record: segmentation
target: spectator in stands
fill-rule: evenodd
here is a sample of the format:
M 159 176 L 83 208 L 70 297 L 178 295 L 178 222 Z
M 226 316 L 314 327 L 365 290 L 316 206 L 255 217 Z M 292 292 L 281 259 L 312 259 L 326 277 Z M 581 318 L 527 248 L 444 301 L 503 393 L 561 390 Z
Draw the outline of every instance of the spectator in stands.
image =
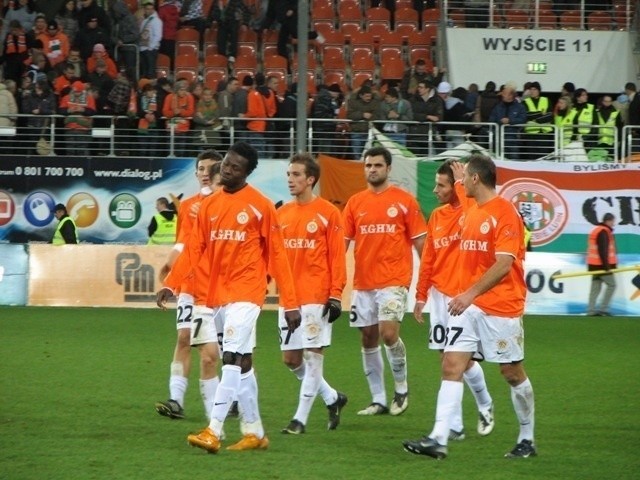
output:
M 624 125 L 629 125 L 629 98 L 624 92 L 619 95 L 616 98 L 611 104 L 619 111 L 621 119 Z
M 133 127 L 132 120 L 129 114 L 129 107 L 134 93 L 130 78 L 128 76 L 126 67 L 122 66 L 119 70 L 112 87 L 106 97 L 106 102 L 110 110 L 111 114 L 116 116 L 114 121 L 115 131 L 115 142 L 116 154 L 123 155 L 128 155 L 131 151 L 131 141 L 129 138 L 129 133 Z
M 425 80 L 422 80 L 417 83 L 416 92 L 410 99 L 413 115 L 413 120 L 421 123 L 415 124 L 410 128 L 407 146 L 416 156 L 426 156 L 430 155 L 429 146 L 429 137 L 430 129 L 435 136 L 436 130 L 431 128 L 431 124 L 442 121 L 444 114 L 444 102 L 440 96 L 438 96 L 433 84 Z
M 289 58 L 288 51 L 288 46 L 291 39 L 298 39 L 298 4 L 297 0 L 270 0 L 269 5 L 268 15 L 263 25 L 267 25 L 274 22 L 271 15 L 275 15 L 275 18 L 280 25 L 278 34 L 277 47 L 278 55 Z M 324 43 L 324 37 L 316 31 L 308 30 L 308 39 L 315 40 L 319 43 Z
M 158 111 L 161 113 L 158 116 L 158 129 L 162 130 L 166 130 L 166 121 L 162 117 L 162 111 L 166 97 L 173 92 L 173 84 L 166 78 L 158 78 L 155 83 L 155 87 L 157 96 Z M 161 135 L 161 140 L 165 147 L 168 145 L 168 137 L 165 135 Z
M 0 44 L 4 45 L 5 40 L 13 28 L 11 25 L 14 21 L 19 23 L 24 35 L 28 32 L 32 32 L 33 25 L 36 17 L 36 13 L 33 0 L 14 0 L 13 6 L 8 9 L 4 18 L 0 32 Z
M 465 0 L 463 1 L 465 16 L 465 26 L 468 28 L 486 28 L 489 23 L 490 2 L 486 0 Z
M 28 148 L 27 155 L 33 155 L 36 151 L 36 145 L 39 139 L 43 137 L 47 140 L 50 136 L 48 130 L 50 124 L 50 120 L 49 116 L 56 113 L 57 109 L 57 102 L 47 80 L 37 80 L 33 91 L 22 99 L 22 112 L 31 114 L 26 120 L 26 131 L 25 135 Z
M 588 150 L 594 147 L 597 142 L 597 130 L 592 127 L 596 125 L 595 106 L 588 102 L 588 92 L 583 88 L 577 88 L 574 94 L 574 108 L 577 112 L 574 118 L 574 124 L 576 125 L 575 132 L 577 135 L 577 140 L 582 140 L 585 149 Z
M 0 84 L 0 127 L 15 127 L 17 118 L 14 115 L 18 114 L 18 106 L 14 95 L 7 86 L 6 81 Z M 9 148 L 9 145 L 14 144 L 15 139 L 11 137 L 0 137 L 0 145 L 4 148 Z
M 79 31 L 76 37 L 76 42 L 80 50 L 82 60 L 87 61 L 93 52 L 94 46 L 100 44 L 107 50 L 110 48 L 110 37 L 107 31 L 98 25 L 97 17 L 92 17 Z
M 265 108 L 266 108 L 267 118 L 271 119 L 275 117 L 277 113 L 279 105 L 282 101 L 278 95 L 278 91 L 280 80 L 278 76 L 270 76 L 265 79 L 263 73 L 257 73 L 255 77 L 256 81 L 256 88 L 264 98 Z M 267 121 L 265 132 L 265 155 L 261 158 L 273 158 L 273 147 L 277 129 L 274 121 Z
M 75 155 L 81 157 L 85 157 L 89 156 L 89 144 L 91 139 L 92 117 L 96 112 L 96 107 L 94 99 L 81 81 L 75 81 L 72 85 L 70 92 L 61 99 L 59 112 L 66 117 L 64 120 L 66 131 L 66 151 L 67 155 Z
M 105 64 L 107 69 L 107 73 L 111 78 L 115 78 L 118 72 L 115 62 L 111 59 L 103 44 L 99 44 L 94 45 L 92 55 L 88 58 L 87 63 L 87 72 L 91 73 L 95 71 L 97 62 L 101 59 Z
M 5 79 L 10 79 L 18 82 L 22 76 L 25 70 L 25 62 L 29 56 L 29 44 L 33 39 L 32 34 L 28 34 L 18 20 L 11 20 L 9 24 L 9 32 L 4 40 L 3 57 L 4 62 L 3 69 Z
M 82 78 L 78 76 L 77 77 L 75 68 L 71 63 L 65 63 L 63 69 L 62 74 L 57 77 L 54 81 L 53 88 L 55 95 L 57 95 L 60 100 L 69 92 L 71 86 L 76 80 L 80 80 Z
M 219 132 L 222 126 L 218 104 L 211 89 L 205 87 L 202 92 L 202 95 L 196 106 L 195 114 L 193 119 L 194 129 L 193 142 L 195 146 L 194 156 L 204 149 L 213 147 L 218 148 L 221 142 L 221 138 Z
M 218 24 L 217 40 L 218 52 L 219 53 L 228 57 L 229 62 L 233 63 L 237 55 L 238 39 L 239 31 L 242 24 L 250 24 L 251 13 L 243 0 L 229 0 L 228 2 L 222 1 L 214 1 L 211 12 L 210 18 Z
M 98 4 L 97 0 L 79 0 L 80 8 L 77 13 L 78 24 L 80 29 L 83 29 L 91 20 L 95 19 L 96 23 L 95 28 L 98 28 L 106 33 L 107 38 L 110 38 L 112 29 L 111 21 L 105 10 Z M 111 44 L 100 41 L 94 43 L 101 43 L 110 45 Z
M 267 128 L 267 123 L 266 119 L 268 115 L 266 104 L 263 96 L 255 87 L 255 82 L 253 82 L 247 92 L 247 108 L 246 113 L 242 116 L 247 119 L 246 126 L 247 130 L 243 133 L 243 137 L 247 143 L 251 144 L 258 152 L 259 158 L 265 158 L 268 154 L 266 143 L 265 133 Z
M 471 83 L 467 90 L 467 94 L 463 100 L 468 111 L 475 111 L 479 95 L 479 86 L 475 83 Z
M 218 92 L 217 96 L 217 100 L 219 111 L 219 116 L 223 119 L 221 125 L 222 127 L 219 132 L 221 137 L 221 145 L 226 147 L 221 149 L 222 152 L 229 144 L 229 129 L 231 125 L 231 121 L 227 117 L 234 117 L 233 106 L 236 93 L 240 88 L 240 83 L 236 77 L 229 77 L 222 91 Z
M 157 98 L 157 93 L 151 81 L 147 79 L 141 79 L 140 83 L 142 86 L 140 95 L 138 99 L 138 110 L 137 114 L 138 120 L 137 128 L 138 140 L 138 148 L 137 155 L 144 157 L 153 157 L 159 154 L 155 145 L 160 132 L 158 125 L 158 119 L 161 114 Z
M 195 112 L 195 105 L 194 98 L 188 90 L 188 82 L 185 80 L 179 80 L 175 82 L 174 93 L 171 93 L 165 98 L 162 112 L 164 117 L 168 117 L 167 128 L 173 128 L 174 144 L 174 152 L 176 157 L 184 157 L 188 155 L 189 151 L 189 144 L 191 125 L 191 119 Z
M 139 41 L 140 49 L 140 77 L 147 78 L 151 79 L 156 78 L 156 66 L 158 53 L 162 36 L 162 22 L 155 10 L 153 0 L 143 0 L 144 17 L 140 25 L 140 37 Z
M 76 14 L 76 0 L 66 0 L 62 5 L 58 13 L 55 17 L 55 19 L 58 24 L 61 31 L 65 33 L 69 41 L 70 45 L 73 45 L 79 29 L 78 20 Z
M 47 28 L 47 21 L 45 15 L 41 13 L 37 13 L 35 19 L 32 29 L 33 34 L 34 38 L 38 38 L 41 34 L 42 35 L 46 34 Z
M 447 82 L 441 82 L 437 88 L 437 92 L 444 103 L 444 109 L 443 122 L 468 122 L 471 120 L 472 112 L 466 109 L 462 100 L 452 94 L 452 86 Z M 464 137 L 465 129 L 463 126 L 453 125 L 440 125 L 439 132 L 441 139 L 437 143 L 437 149 L 441 151 L 454 148 L 465 141 Z
M 274 152 L 275 158 L 285 158 L 289 156 L 291 150 L 290 129 L 295 127 L 297 115 L 297 103 L 298 99 L 297 94 L 297 82 L 293 82 L 288 88 L 282 101 L 278 103 L 276 116 L 280 121 L 276 122 L 276 140 L 274 146 Z
M 573 107 L 571 96 L 566 95 L 559 98 L 555 107 L 554 108 L 554 123 L 560 131 L 560 145 L 564 147 L 568 145 L 574 140 L 574 118 L 577 112 Z
M 575 90 L 575 85 L 571 82 L 568 82 L 564 83 L 561 89 L 561 96 L 568 96 L 573 97 L 576 89 Z
M 502 132 L 504 144 L 504 150 L 503 155 L 506 160 L 520 160 L 519 135 L 519 128 L 515 127 L 508 127 L 511 125 L 520 125 L 525 123 L 527 118 L 525 106 L 516 101 L 516 85 L 512 82 L 508 82 L 503 88 L 501 92 L 501 101 L 495 106 L 490 115 L 489 121 L 497 124 L 501 127 L 500 131 Z
M 636 85 L 632 82 L 628 82 L 625 86 L 625 94 L 627 95 L 629 104 L 628 111 L 628 125 L 640 125 L 640 97 L 637 93 Z
M 382 131 L 392 140 L 401 145 L 406 147 L 409 124 L 405 123 L 398 123 L 397 121 L 407 122 L 413 120 L 413 114 L 412 107 L 409 101 L 400 98 L 398 90 L 394 87 L 389 87 L 385 93 L 384 101 L 380 103 L 377 117 L 384 121 L 381 126 Z
M 359 88 L 357 95 L 351 97 L 347 104 L 347 118 L 351 120 L 351 141 L 353 153 L 355 159 L 360 159 L 368 138 L 371 123 L 379 119 L 378 115 L 380 100 L 374 97 L 371 87 L 365 85 Z
M 28 66 L 25 73 L 23 78 L 28 77 L 33 84 L 39 78 L 44 78 L 48 80 L 53 71 L 49 65 L 45 56 L 40 53 L 36 53 L 31 57 L 31 61 Z
M 310 117 L 314 119 L 325 119 L 336 120 L 342 101 L 342 93 L 339 84 L 333 84 L 328 87 L 323 85 L 318 88 L 318 92 L 311 108 Z M 312 125 L 314 144 L 314 153 L 323 153 L 329 155 L 335 156 L 335 152 L 336 132 L 337 122 L 333 121 L 313 121 Z M 293 119 L 297 116 L 296 112 L 293 112 Z
M 205 30 L 207 26 L 206 15 L 203 9 L 203 4 L 202 0 L 184 0 L 180 12 L 180 26 L 192 26 L 199 32 L 200 38 L 200 50 L 202 50 Z
M 50 20 L 47 25 L 47 29 L 45 34 L 41 34 L 38 38 L 43 42 L 43 52 L 52 68 L 65 61 L 69 54 L 70 44 L 67 35 L 60 30 L 57 20 Z
M 178 0 L 165 0 L 158 8 L 158 15 L 162 22 L 162 39 L 160 45 L 159 53 L 166 55 L 170 58 L 170 66 L 173 71 L 174 66 L 176 36 L 180 19 L 180 8 Z
M 424 59 L 418 59 L 413 67 L 407 70 L 404 74 L 400 84 L 400 92 L 402 98 L 409 99 L 417 93 L 417 86 L 419 82 L 425 82 L 431 85 L 436 85 L 440 83 L 443 76 L 443 72 L 439 72 L 438 67 L 433 67 L 432 72 L 428 72 L 427 64 Z
M 246 114 L 248 106 L 248 94 L 254 84 L 254 80 L 252 76 L 248 75 L 242 79 L 241 86 L 234 95 L 232 111 L 232 117 L 242 119 Z M 246 121 L 242 120 L 234 120 L 233 125 L 235 136 L 234 141 L 240 141 L 245 139 L 244 134 L 247 130 L 246 125 Z
M 523 148 L 521 154 L 522 160 L 535 160 L 548 154 L 553 151 L 554 141 L 554 134 L 551 125 L 553 120 L 551 104 L 548 98 L 541 95 L 541 87 L 539 82 L 531 82 L 529 86 L 529 96 L 524 99 L 523 103 L 527 111 L 527 126 L 524 128 L 522 137 L 523 141 Z
M 136 49 L 139 43 L 140 32 L 138 19 L 132 14 L 127 5 L 123 0 L 116 0 L 111 4 L 110 9 L 114 27 L 115 35 L 113 40 L 117 47 L 117 54 L 118 62 L 127 66 L 128 77 L 134 79 L 137 75 L 138 66 L 136 64 L 137 60 Z
M 620 113 L 613 105 L 613 98 L 609 95 L 605 95 L 601 97 L 599 106 L 596 112 L 596 121 L 599 128 L 598 132 L 597 148 L 605 151 L 609 159 L 613 159 L 614 155 L 615 141 L 617 136 L 618 148 L 619 148 L 622 135 L 623 122 Z

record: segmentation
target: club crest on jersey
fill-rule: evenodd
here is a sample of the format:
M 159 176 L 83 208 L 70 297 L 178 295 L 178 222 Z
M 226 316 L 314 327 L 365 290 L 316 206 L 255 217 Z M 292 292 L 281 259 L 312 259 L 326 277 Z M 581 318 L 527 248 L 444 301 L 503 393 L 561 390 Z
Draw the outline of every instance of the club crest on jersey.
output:
M 239 213 L 238 214 L 236 218 L 238 223 L 243 225 L 247 223 L 249 220 L 249 215 L 245 212 L 244 211 Z
M 398 214 L 398 210 L 396 207 L 392 206 L 387 210 L 387 213 L 390 218 L 395 218 Z
M 306 229 L 308 233 L 313 233 L 317 232 L 318 228 L 318 224 L 314 221 L 311 221 L 307 224 Z
M 487 221 L 486 221 L 482 223 L 480 227 L 480 231 L 482 234 L 486 234 L 489 232 L 490 228 L 489 222 Z

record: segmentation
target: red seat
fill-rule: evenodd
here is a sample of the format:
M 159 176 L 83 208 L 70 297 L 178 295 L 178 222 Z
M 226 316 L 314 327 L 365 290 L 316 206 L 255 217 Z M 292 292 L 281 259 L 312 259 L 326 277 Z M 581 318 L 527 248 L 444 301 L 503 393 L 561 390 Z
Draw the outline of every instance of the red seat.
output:
M 345 0 L 339 4 L 338 9 L 338 21 L 341 26 L 352 24 L 358 26 L 360 29 L 362 26 L 362 22 L 363 16 L 360 7 L 359 3 Z
M 422 24 L 428 23 L 432 24 L 435 23 L 437 24 L 441 19 L 441 12 L 439 8 L 432 8 L 423 10 L 422 15 Z
M 587 21 L 588 29 L 594 31 L 607 31 L 612 30 L 613 24 L 613 18 L 610 13 L 603 11 L 595 11 L 588 14 Z
M 415 65 L 418 59 L 424 60 L 427 64 L 427 69 L 430 70 L 433 68 L 433 65 L 431 57 L 431 50 L 427 47 L 412 47 L 409 52 L 409 61 L 410 65 Z
M 307 93 L 314 96 L 317 92 L 315 72 L 311 71 L 307 71 Z M 293 78 L 294 82 L 300 83 L 299 77 L 299 72 L 296 72 L 296 74 Z
M 390 54 L 385 57 L 381 59 L 380 72 L 380 76 L 382 80 L 400 80 L 404 75 L 405 70 L 405 66 L 404 62 L 401 57 Z
M 366 9 L 365 22 L 369 28 L 372 24 L 378 24 L 389 25 L 390 21 L 390 12 L 387 8 L 381 7 L 375 7 Z
M 412 8 L 400 8 L 402 9 L 397 9 L 394 16 L 396 28 L 401 25 L 411 25 L 417 29 L 419 24 L 419 16 L 417 11 Z
M 466 20 L 465 11 L 461 9 L 455 9 L 448 12 L 448 18 L 453 24 L 453 28 L 460 27 L 465 27 Z M 436 22 L 429 22 L 432 23 L 438 23 Z
M 560 26 L 564 30 L 578 30 L 582 29 L 582 21 L 581 12 L 578 10 L 571 10 L 563 12 L 560 16 L 559 21 Z
M 342 51 L 326 51 L 323 60 L 323 71 L 327 72 L 332 71 L 344 72 L 346 68 L 346 64 L 343 53 Z
M 354 89 L 360 87 L 366 81 L 370 80 L 374 80 L 374 71 L 372 70 L 370 71 L 360 71 L 353 74 L 351 84 L 351 88 Z
M 551 10 L 540 10 L 538 16 L 538 29 L 557 29 L 557 17 L 555 13 Z
M 217 54 L 211 54 L 206 56 L 204 62 L 204 67 L 212 67 L 227 68 L 228 61 L 226 56 L 215 53 Z
M 505 24 L 506 28 L 511 29 L 526 29 L 530 27 L 529 19 L 529 13 L 521 10 L 511 10 L 505 13 Z
M 424 24 L 422 32 L 428 41 L 430 45 L 435 45 L 437 42 L 439 25 L 430 24 L 425 26 Z
M 169 57 L 165 54 L 159 53 L 157 57 L 156 66 L 156 78 L 167 78 L 171 72 L 171 68 L 170 65 L 171 61 Z
M 178 80 L 182 79 L 186 80 L 190 84 L 194 83 L 197 79 L 198 76 L 198 72 L 197 68 L 184 67 L 180 67 L 176 66 L 174 74 L 175 79 Z
M 347 91 L 346 90 L 346 83 L 344 73 L 339 71 L 332 71 L 328 72 L 325 72 L 323 76 L 323 84 L 329 86 L 333 84 L 338 84 L 343 92 Z
M 225 74 L 216 69 L 210 69 L 205 68 L 204 81 L 205 86 L 212 89 L 214 92 L 217 91 L 217 87 L 219 83 L 225 79 Z

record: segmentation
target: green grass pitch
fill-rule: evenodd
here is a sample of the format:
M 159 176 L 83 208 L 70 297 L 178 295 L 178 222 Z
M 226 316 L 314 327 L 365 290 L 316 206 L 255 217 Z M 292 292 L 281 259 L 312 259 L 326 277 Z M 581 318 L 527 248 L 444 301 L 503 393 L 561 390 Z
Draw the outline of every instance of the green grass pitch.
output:
M 456 479 L 491 480 L 538 479 L 636 479 L 640 471 L 640 323 L 637 318 L 602 318 L 534 316 L 526 317 L 526 368 L 535 389 L 537 458 L 510 461 L 501 457 L 516 444 L 517 426 L 507 386 L 493 364 L 484 364 L 487 381 L 495 402 L 497 426 L 487 438 L 477 436 L 475 404 L 465 386 L 464 415 L 467 439 L 450 445 L 448 458 L 440 461 L 403 452 L 401 440 L 422 436 L 432 428 L 439 377 L 437 353 L 426 350 L 426 329 L 407 315 L 401 331 L 408 350 L 410 408 L 401 416 L 358 417 L 355 412 L 369 403 L 370 395 L 362 372 L 358 331 L 349 328 L 346 314 L 335 324 L 333 345 L 326 353 L 325 378 L 350 397 L 338 431 L 326 431 L 326 408 L 317 398 L 304 436 L 283 435 L 279 431 L 290 421 L 297 404 L 299 383 L 281 362 L 274 313 L 261 314 L 255 363 L 258 378 L 261 412 L 271 444 L 267 451 L 207 453 L 187 446 L 186 435 L 206 426 L 198 390 L 197 367 L 192 370 L 186 402 L 186 419 L 178 421 L 158 416 L 154 410 L 154 401 L 167 399 L 169 366 L 175 341 L 174 313 L 157 310 L 4 307 L 0 309 L 0 395 L 0 479 L 17 480 L 40 479 L 158 479 Z M 227 445 L 240 437 L 236 418 L 226 421 Z M 393 387 L 389 369 L 386 365 L 388 395 Z

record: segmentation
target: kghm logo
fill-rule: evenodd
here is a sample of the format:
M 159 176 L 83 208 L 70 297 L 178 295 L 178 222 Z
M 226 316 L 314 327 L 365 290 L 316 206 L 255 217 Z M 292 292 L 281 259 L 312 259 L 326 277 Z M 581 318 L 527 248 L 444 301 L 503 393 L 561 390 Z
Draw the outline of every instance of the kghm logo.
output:
M 124 302 L 155 302 L 156 298 L 155 291 L 155 273 L 152 265 L 142 264 L 139 254 L 134 253 L 121 253 L 117 255 L 115 268 L 116 274 L 116 282 L 124 287 Z

